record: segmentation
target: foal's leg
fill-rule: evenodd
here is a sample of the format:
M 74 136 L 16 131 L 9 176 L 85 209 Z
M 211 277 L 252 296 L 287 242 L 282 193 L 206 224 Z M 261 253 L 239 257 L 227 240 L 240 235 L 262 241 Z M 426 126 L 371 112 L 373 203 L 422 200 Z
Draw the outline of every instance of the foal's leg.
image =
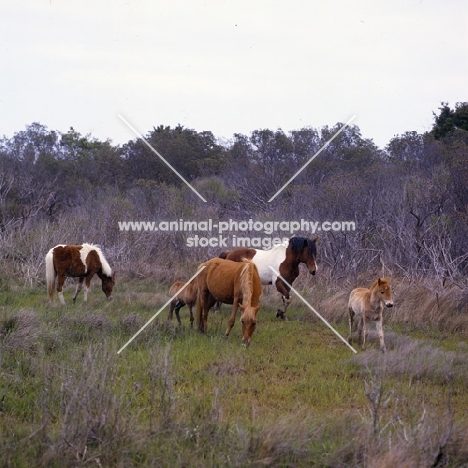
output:
M 363 315 L 362 322 L 362 350 L 365 350 L 366 348 L 366 344 L 368 336 L 368 323 L 365 316 L 365 312 Z
M 81 291 L 83 285 L 84 277 L 80 277 L 79 280 L 79 281 L 76 287 L 75 293 L 73 297 L 73 302 L 75 303 L 77 297 L 79 292 Z
M 363 346 L 363 329 L 365 325 L 364 322 L 363 315 L 359 316 L 357 327 L 358 331 L 358 346 Z
M 170 308 L 168 314 L 167 321 L 172 321 L 173 316 L 173 312 L 177 301 L 175 298 L 170 304 Z
M 352 308 L 350 306 L 348 310 L 349 326 L 349 335 L 348 340 L 349 344 L 352 344 L 352 333 L 353 329 L 354 317 L 355 314 Z
M 225 334 L 226 338 L 228 337 L 233 326 L 235 322 L 236 318 L 237 311 L 238 307 L 238 302 L 235 298 L 234 300 L 230 318 L 229 319 L 227 327 Z
M 380 349 L 384 354 L 386 351 L 386 347 L 384 342 L 383 321 L 381 316 L 380 320 L 376 321 L 376 330 L 378 333 L 380 344 Z
M 186 304 L 182 303 L 184 302 L 178 301 L 175 308 L 175 312 L 179 327 L 180 326 L 182 325 L 180 317 L 180 309 Z

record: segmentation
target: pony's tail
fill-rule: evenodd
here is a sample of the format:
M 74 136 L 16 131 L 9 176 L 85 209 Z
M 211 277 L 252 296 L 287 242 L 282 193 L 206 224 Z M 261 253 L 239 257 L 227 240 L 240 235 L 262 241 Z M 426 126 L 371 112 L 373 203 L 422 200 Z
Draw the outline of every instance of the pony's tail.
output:
M 53 261 L 53 248 L 47 254 L 45 259 L 46 269 L 46 279 L 48 295 L 50 300 L 52 300 L 54 296 L 55 287 L 56 279 L 56 274 Z

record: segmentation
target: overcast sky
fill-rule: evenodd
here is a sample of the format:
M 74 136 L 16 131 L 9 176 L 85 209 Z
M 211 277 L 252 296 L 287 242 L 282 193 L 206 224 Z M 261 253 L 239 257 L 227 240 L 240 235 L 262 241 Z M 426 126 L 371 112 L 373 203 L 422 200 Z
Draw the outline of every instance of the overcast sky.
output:
M 424 132 L 430 130 L 441 100 L 451 104 L 468 100 L 468 4 L 467 0 L 341 1 L 289 0 L 186 1 L 126 0 L 114 1 L 56 0 L 2 1 L 0 13 L 0 135 L 10 137 L 32 122 L 39 122 L 50 129 L 65 132 L 71 127 L 85 135 L 122 144 L 136 137 L 120 118 L 119 113 L 143 135 L 160 124 L 173 127 L 179 124 L 197 131 L 212 131 L 217 138 L 230 139 L 235 132 L 249 135 L 254 129 L 280 129 L 286 132 L 306 127 L 318 128 L 347 121 L 353 116 L 363 135 L 383 147 L 396 135 L 409 131 Z

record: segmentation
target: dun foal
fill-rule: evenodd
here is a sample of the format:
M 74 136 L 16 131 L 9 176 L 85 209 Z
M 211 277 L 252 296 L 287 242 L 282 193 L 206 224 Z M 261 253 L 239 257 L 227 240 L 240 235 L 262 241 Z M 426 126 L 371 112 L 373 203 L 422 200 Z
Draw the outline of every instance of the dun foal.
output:
M 380 349 L 384 354 L 386 351 L 384 340 L 383 321 L 382 313 L 384 304 L 388 308 L 393 307 L 392 291 L 389 282 L 386 278 L 379 278 L 371 284 L 370 289 L 364 288 L 356 288 L 350 294 L 348 306 L 350 335 L 349 333 L 348 342 L 352 345 L 352 336 L 354 316 L 356 315 L 358 320 L 358 344 L 365 350 L 368 333 L 368 321 L 375 321 L 380 343 Z

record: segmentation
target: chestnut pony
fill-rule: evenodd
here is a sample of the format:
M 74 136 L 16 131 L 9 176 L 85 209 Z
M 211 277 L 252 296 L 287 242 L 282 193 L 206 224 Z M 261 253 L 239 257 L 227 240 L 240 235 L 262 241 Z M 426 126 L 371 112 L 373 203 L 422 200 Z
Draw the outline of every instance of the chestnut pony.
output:
M 257 267 L 262 284 L 266 285 L 271 284 L 275 284 L 277 291 L 282 294 L 283 307 L 277 310 L 276 316 L 285 319 L 286 310 L 291 301 L 290 296 L 290 287 L 281 280 L 272 270 L 270 266 L 276 271 L 291 285 L 295 279 L 299 276 L 299 264 L 302 263 L 306 264 L 310 274 L 315 275 L 317 270 L 316 259 L 316 244 L 317 238 L 311 239 L 300 237 L 293 237 L 281 244 L 275 246 L 269 250 L 262 250 L 250 248 L 238 248 L 231 251 L 225 251 L 220 254 L 220 258 L 236 261 L 242 261 L 243 258 L 251 259 Z
M 81 245 L 58 245 L 48 251 L 45 259 L 46 267 L 46 279 L 49 298 L 53 299 L 55 287 L 57 290 L 59 299 L 62 304 L 65 304 L 62 290 L 66 277 L 76 277 L 80 279 L 73 298 L 74 303 L 85 281 L 84 301 L 87 301 L 87 295 L 92 277 L 97 274 L 102 281 L 102 289 L 109 301 L 115 282 L 115 275 L 112 270 L 99 247 L 95 245 L 85 243 Z
M 249 260 L 245 260 L 240 263 L 218 258 L 214 258 L 198 266 L 204 268 L 195 279 L 198 285 L 197 312 L 199 330 L 205 334 L 207 330 L 208 311 L 217 301 L 233 305 L 225 335 L 227 338 L 235 322 L 238 306 L 242 311 L 241 317 L 242 333 L 242 343 L 247 346 L 250 344 L 251 337 L 257 325 L 257 315 L 259 308 L 259 298 L 262 292 L 261 281 L 255 264 Z

